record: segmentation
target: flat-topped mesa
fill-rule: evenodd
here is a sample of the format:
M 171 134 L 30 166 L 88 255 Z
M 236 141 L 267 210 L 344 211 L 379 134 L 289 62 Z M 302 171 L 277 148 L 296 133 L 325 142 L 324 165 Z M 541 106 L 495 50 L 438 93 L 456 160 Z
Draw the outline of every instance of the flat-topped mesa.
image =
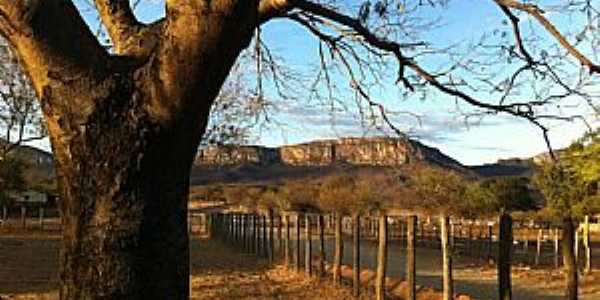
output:
M 416 141 L 398 138 L 375 137 L 373 138 L 343 138 L 335 140 L 323 140 L 294 145 L 284 146 L 277 148 L 271 148 L 260 146 L 238 146 L 234 145 L 216 146 L 211 146 L 199 151 L 196 161 L 196 165 L 214 167 L 223 167 L 241 165 L 260 165 L 281 164 L 295 166 L 324 166 L 339 163 L 368 166 L 398 166 L 406 164 L 412 161 L 426 161 L 447 167 L 462 168 L 462 164 L 445 155 L 435 148 L 428 147 Z

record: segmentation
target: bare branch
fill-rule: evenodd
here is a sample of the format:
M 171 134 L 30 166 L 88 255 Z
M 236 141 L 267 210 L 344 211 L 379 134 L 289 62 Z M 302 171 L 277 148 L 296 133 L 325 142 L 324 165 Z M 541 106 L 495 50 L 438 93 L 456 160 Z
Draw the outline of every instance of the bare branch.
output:
M 526 13 L 530 15 L 538 21 L 564 48 L 584 66 L 589 68 L 590 73 L 600 73 L 600 65 L 595 64 L 572 45 L 567 40 L 553 24 L 543 15 L 544 13 L 540 8 L 535 5 L 527 3 L 523 3 L 515 0 L 493 0 L 502 7 L 512 8 Z

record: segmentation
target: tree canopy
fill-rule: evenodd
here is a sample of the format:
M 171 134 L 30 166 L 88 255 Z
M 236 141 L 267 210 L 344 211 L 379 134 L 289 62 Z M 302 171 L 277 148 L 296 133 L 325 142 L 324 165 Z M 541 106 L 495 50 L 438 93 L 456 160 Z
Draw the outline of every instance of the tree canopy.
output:
M 597 130 L 588 134 L 560 153 L 559 161 L 557 163 L 550 161 L 545 162 L 540 173 L 536 176 L 535 180 L 536 184 L 542 192 L 548 206 L 555 215 L 560 216 L 568 216 L 581 217 L 586 214 L 591 214 L 600 212 L 600 201 L 599 176 L 597 172 L 600 167 L 598 158 L 600 154 L 600 142 L 598 138 L 599 131 Z

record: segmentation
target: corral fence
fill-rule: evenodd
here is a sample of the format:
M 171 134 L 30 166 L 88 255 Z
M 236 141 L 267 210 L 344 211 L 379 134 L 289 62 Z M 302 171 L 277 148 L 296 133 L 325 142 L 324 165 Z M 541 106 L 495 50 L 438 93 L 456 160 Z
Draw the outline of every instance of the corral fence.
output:
M 348 280 L 352 286 L 354 295 L 358 296 L 364 288 L 361 278 L 363 264 L 361 255 L 362 243 L 372 243 L 377 249 L 374 283 L 376 299 L 383 299 L 390 280 L 387 274 L 388 256 L 400 254 L 387 251 L 390 244 L 400 245 L 403 249 L 404 275 L 402 279 L 408 283 L 401 296 L 405 299 L 416 299 L 416 267 L 417 247 L 425 247 L 440 250 L 443 288 L 443 299 L 454 299 L 453 257 L 468 256 L 496 266 L 498 270 L 498 299 L 512 299 L 511 282 L 511 266 L 515 264 L 538 265 L 556 269 L 562 265 L 561 229 L 560 224 L 513 221 L 509 215 L 503 214 L 495 220 L 473 220 L 455 219 L 444 216 L 435 218 L 411 215 L 391 216 L 353 216 L 325 215 L 316 213 L 286 212 L 280 214 L 263 213 L 228 212 L 208 214 L 202 217 L 207 233 L 247 253 L 254 253 L 271 261 L 281 259 L 286 266 L 308 276 L 323 277 L 330 273 L 335 285 Z M 592 225 L 587 217 L 577 231 L 575 251 L 581 273 L 588 273 L 593 266 L 593 246 L 599 247 L 598 243 L 592 243 L 592 236 L 589 229 Z M 344 258 L 344 240 L 350 240 L 351 253 L 350 268 L 342 266 Z M 352 273 L 349 279 L 341 273 L 343 268 Z M 326 246 L 333 238 L 333 246 Z

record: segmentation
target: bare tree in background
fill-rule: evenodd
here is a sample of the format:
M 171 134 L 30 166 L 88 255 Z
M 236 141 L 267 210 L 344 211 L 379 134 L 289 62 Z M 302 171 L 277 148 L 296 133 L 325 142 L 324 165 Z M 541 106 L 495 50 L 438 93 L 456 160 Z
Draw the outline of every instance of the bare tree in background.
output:
M 46 134 L 41 112 L 35 92 L 31 87 L 28 77 L 23 72 L 19 64 L 18 59 L 4 41 L 0 41 L 0 160 L 4 160 L 9 153 L 24 143 L 30 142 L 44 138 Z
M 598 12 L 591 1 L 567 2 L 560 14 L 582 14 L 581 19 L 588 22 L 580 40 L 569 39 L 554 26 L 542 9 L 530 3 L 513 0 L 490 0 L 511 30 L 503 37 L 475 44 L 464 51 L 431 48 L 422 34 L 444 24 L 427 18 L 431 11 L 442 10 L 448 1 L 425 0 L 401 1 L 390 0 L 364 1 L 255 0 L 165 1 L 166 17 L 147 24 L 138 21 L 128 0 L 94 0 L 95 7 L 112 43 L 110 51 L 97 38 L 82 18 L 72 0 L 38 0 L 18 1 L 0 0 L 0 32 L 16 50 L 38 96 L 56 157 L 61 185 L 64 226 L 61 277 L 61 299 L 189 299 L 188 241 L 186 219 L 190 168 L 202 135 L 206 133 L 210 112 L 227 77 L 243 50 L 248 48 L 262 25 L 274 19 L 289 21 L 304 28 L 322 43 L 318 55 L 322 64 L 316 76 L 305 77 L 312 82 L 309 97 L 333 103 L 341 101 L 338 91 L 347 87 L 353 92 L 358 107 L 366 109 L 362 115 L 378 115 L 390 126 L 394 126 L 388 109 L 375 96 L 374 89 L 385 85 L 392 75 L 405 99 L 440 96 L 475 107 L 467 115 L 504 114 L 525 119 L 541 129 L 548 142 L 546 121 L 581 118 L 555 108 L 575 98 L 594 108 L 597 100 L 588 94 L 586 88 L 593 85 L 600 68 L 579 49 L 585 44 L 596 46 Z M 256 40 L 258 87 L 269 82 L 283 97 L 289 81 L 281 80 L 276 64 L 261 64 L 272 57 L 260 38 Z M 526 19 L 532 29 L 525 34 L 521 19 Z M 440 56 L 453 63 L 435 66 Z M 262 76 L 269 69 L 272 77 Z

